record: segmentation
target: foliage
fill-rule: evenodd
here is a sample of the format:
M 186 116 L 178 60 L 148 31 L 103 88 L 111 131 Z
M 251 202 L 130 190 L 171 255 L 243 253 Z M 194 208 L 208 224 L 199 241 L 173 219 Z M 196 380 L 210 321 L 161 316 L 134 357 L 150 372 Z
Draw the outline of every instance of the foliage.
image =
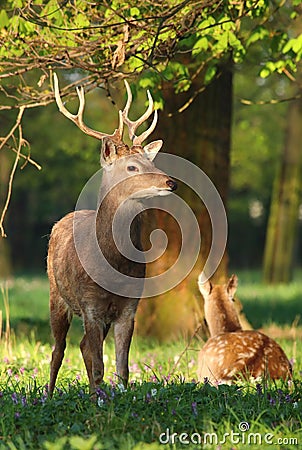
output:
M 209 83 L 217 73 L 219 65 L 223 59 L 231 57 L 234 63 L 241 63 L 254 44 L 261 43 L 265 51 L 262 57 L 264 64 L 259 74 L 264 77 L 275 71 L 281 73 L 287 70 L 296 71 L 296 63 L 301 59 L 302 36 L 289 36 L 287 28 L 291 20 L 296 18 L 299 1 L 283 3 L 262 0 L 257 2 L 222 2 L 190 0 L 179 0 L 155 2 L 150 0 L 142 2 L 117 0 L 109 3 L 94 3 L 82 1 L 67 2 L 47 1 L 43 5 L 35 1 L 23 3 L 18 0 L 8 0 L 0 16 L 0 50 L 1 66 L 0 79 L 9 80 L 8 86 L 2 88 L 7 95 L 6 107 L 24 104 L 33 107 L 37 103 L 46 104 L 52 101 L 50 86 L 45 83 L 50 70 L 78 70 L 78 76 L 73 76 L 71 84 L 64 94 L 73 89 L 81 77 L 87 91 L 106 81 L 124 76 L 143 74 L 139 84 L 144 88 L 157 86 L 160 77 L 174 83 L 176 92 L 188 90 L 197 73 L 204 69 L 204 83 Z M 11 83 L 15 79 L 16 91 L 14 97 L 10 97 Z M 274 27 L 282 15 L 283 27 Z M 27 78 L 33 72 L 34 79 Z

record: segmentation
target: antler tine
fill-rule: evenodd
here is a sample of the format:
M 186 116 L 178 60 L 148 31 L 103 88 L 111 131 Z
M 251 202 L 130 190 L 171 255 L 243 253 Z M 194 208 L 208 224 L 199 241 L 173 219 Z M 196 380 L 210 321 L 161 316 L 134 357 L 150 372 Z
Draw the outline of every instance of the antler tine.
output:
M 149 128 L 139 136 L 135 136 L 133 140 L 133 145 L 141 145 L 154 130 L 156 126 L 158 118 L 158 114 L 156 109 L 154 112 L 154 116 L 151 124 Z
M 122 139 L 123 129 L 123 119 L 122 114 L 119 114 L 119 127 L 115 130 L 113 134 L 109 134 L 100 132 L 92 129 L 86 125 L 83 121 L 83 115 L 85 104 L 85 96 L 83 87 L 76 87 L 77 94 L 79 99 L 79 104 L 78 113 L 74 114 L 70 113 L 64 105 L 61 98 L 59 90 L 59 84 L 57 75 L 54 72 L 54 90 L 56 102 L 59 110 L 62 114 L 75 123 L 78 127 L 82 131 L 88 135 L 100 140 L 105 137 L 110 137 L 119 141 Z
M 157 111 L 155 111 L 153 120 L 151 126 L 143 133 L 139 136 L 136 136 L 135 133 L 136 129 L 145 121 L 149 118 L 153 111 L 153 99 L 148 89 L 147 93 L 149 105 L 145 113 L 141 117 L 135 121 L 131 121 L 128 116 L 128 115 L 132 101 L 132 93 L 128 81 L 124 80 L 127 92 L 127 101 L 124 109 L 122 112 L 123 122 L 127 125 L 129 132 L 129 137 L 133 143 L 133 145 L 141 145 L 144 140 L 151 134 L 155 127 L 157 122 Z

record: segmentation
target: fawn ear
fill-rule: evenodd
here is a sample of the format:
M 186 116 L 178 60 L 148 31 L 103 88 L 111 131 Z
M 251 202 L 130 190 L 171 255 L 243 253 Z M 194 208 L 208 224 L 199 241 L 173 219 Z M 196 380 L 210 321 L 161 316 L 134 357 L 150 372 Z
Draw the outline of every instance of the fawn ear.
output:
M 235 293 L 237 289 L 238 282 L 238 278 L 234 273 L 230 278 L 227 285 L 227 290 L 228 294 L 232 297 L 234 297 Z
M 101 154 L 100 161 L 102 167 L 108 166 L 109 165 L 113 163 L 117 158 L 117 153 L 116 144 L 110 138 L 106 137 L 105 136 L 102 140 Z
M 145 146 L 144 146 L 143 150 L 147 157 L 150 161 L 154 161 L 153 160 L 161 148 L 163 144 L 163 142 L 162 140 L 158 140 L 150 143 Z
M 211 280 L 202 281 L 202 274 L 200 274 L 198 278 L 198 285 L 200 292 L 204 298 L 205 299 L 209 296 L 212 290 L 212 285 L 210 281 Z

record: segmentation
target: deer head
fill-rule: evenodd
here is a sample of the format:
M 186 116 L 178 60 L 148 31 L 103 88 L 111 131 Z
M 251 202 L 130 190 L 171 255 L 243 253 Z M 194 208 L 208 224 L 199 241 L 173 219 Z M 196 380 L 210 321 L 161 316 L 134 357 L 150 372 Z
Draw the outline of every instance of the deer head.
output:
M 237 289 L 238 279 L 236 275 L 232 275 L 227 283 L 223 285 L 214 285 L 208 280 L 202 283 L 201 273 L 198 279 L 198 287 L 204 299 L 204 304 L 205 318 L 208 324 L 211 336 L 213 336 L 219 333 L 233 331 L 241 329 L 241 327 L 235 307 L 234 302 L 234 296 Z

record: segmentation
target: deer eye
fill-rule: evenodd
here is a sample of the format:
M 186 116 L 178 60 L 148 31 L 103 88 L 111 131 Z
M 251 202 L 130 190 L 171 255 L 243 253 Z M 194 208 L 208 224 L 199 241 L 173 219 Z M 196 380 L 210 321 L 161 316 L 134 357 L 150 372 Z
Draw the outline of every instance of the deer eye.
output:
M 129 166 L 127 166 L 127 170 L 130 172 L 137 172 L 139 171 L 138 167 L 131 165 Z

